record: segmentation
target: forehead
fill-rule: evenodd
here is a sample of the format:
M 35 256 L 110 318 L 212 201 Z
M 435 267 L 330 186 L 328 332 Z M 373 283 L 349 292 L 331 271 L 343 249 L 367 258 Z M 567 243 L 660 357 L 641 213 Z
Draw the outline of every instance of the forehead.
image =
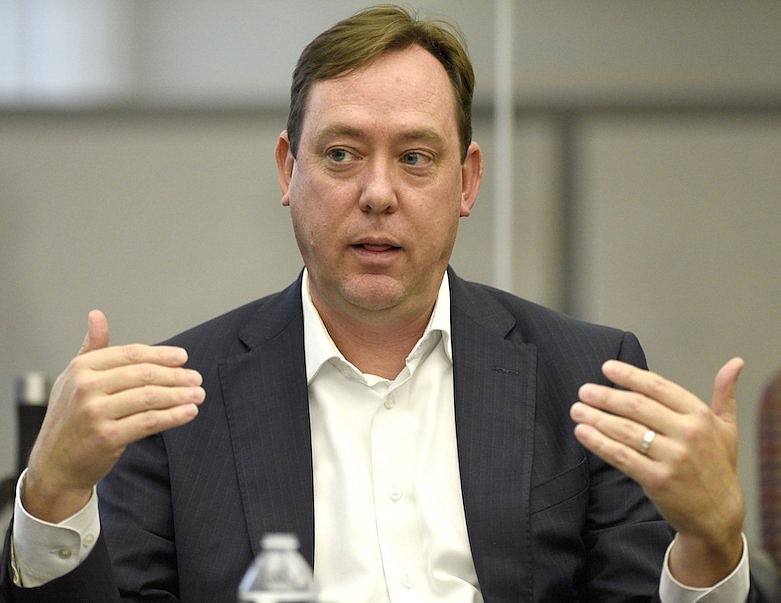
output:
M 339 77 L 315 82 L 309 91 L 302 127 L 302 137 L 315 134 L 321 129 L 333 127 L 333 122 L 343 122 L 357 128 L 370 125 L 385 131 L 400 127 L 425 127 L 440 131 L 442 136 L 457 139 L 458 134 L 455 95 L 451 82 L 442 64 L 431 54 L 419 46 L 414 45 L 406 49 L 387 52 L 360 69 Z

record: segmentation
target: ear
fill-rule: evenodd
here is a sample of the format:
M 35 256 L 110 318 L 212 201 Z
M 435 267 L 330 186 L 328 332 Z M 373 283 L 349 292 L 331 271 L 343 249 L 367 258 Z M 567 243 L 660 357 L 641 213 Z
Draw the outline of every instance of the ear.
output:
M 292 154 L 286 129 L 279 136 L 275 150 L 275 155 L 278 171 L 278 176 L 280 187 L 282 194 L 282 206 L 289 206 L 289 199 L 288 194 L 295 164 L 295 159 Z
M 462 178 L 462 197 L 460 211 L 460 217 L 468 217 L 476 201 L 483 175 L 483 159 L 481 150 L 478 144 L 474 141 L 469 144 L 466 156 L 461 168 Z

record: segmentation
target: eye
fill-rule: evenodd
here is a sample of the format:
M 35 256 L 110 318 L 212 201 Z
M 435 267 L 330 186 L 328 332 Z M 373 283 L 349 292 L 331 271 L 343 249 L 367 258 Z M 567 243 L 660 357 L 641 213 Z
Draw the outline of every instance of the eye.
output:
M 414 152 L 408 152 L 402 155 L 402 162 L 403 162 L 409 165 L 416 165 L 420 162 L 421 158 L 420 153 Z
M 418 151 L 410 151 L 405 153 L 401 156 L 401 160 L 405 165 L 412 166 L 423 166 L 428 164 L 432 160 L 426 155 Z
M 329 159 L 337 163 L 343 163 L 349 160 L 354 157 L 350 152 L 343 148 L 335 148 L 327 150 L 326 155 Z

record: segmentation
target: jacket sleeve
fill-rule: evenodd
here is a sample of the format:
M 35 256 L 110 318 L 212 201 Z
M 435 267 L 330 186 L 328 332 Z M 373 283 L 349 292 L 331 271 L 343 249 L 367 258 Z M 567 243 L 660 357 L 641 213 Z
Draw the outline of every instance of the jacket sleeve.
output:
M 86 601 L 99 601 L 107 603 L 118 603 L 120 599 L 113 577 L 109 556 L 102 534 L 87 558 L 73 571 L 57 579 L 35 588 L 20 588 L 13 583 L 10 565 L 10 527 L 6 535 L 0 571 L 0 603 L 50 603 L 54 601 L 61 603 L 78 603 Z
M 102 603 L 127 603 L 153 600 L 172 603 L 178 601 L 178 583 L 166 457 L 161 438 L 153 436 L 129 446 L 113 470 L 98 486 L 101 527 L 100 537 L 88 556 L 76 569 L 61 577 L 35 588 L 20 588 L 13 583 L 10 560 L 10 527 L 6 537 L 0 574 L 0 602 L 5 603 L 37 603 L 98 601 Z

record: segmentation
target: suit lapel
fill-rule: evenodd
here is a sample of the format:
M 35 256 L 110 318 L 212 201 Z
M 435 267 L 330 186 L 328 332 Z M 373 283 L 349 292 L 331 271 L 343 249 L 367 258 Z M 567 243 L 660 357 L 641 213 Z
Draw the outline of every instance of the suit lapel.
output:
M 483 596 L 486 601 L 531 600 L 532 590 L 530 535 L 528 515 L 535 401 L 536 347 L 522 342 L 514 318 L 492 297 L 463 281 L 450 271 L 456 429 L 463 498 L 470 543 Z M 221 362 L 219 373 L 242 501 L 253 551 L 257 552 L 262 535 L 269 531 L 289 531 L 299 535 L 303 554 L 311 564 L 314 560 L 314 512 L 311 444 L 299 281 L 264 305 L 240 335 L 249 351 Z
M 450 272 L 452 309 L 451 316 L 453 344 L 455 414 L 462 487 L 467 525 L 475 566 L 485 601 L 532 600 L 532 587 L 529 512 L 536 378 L 536 347 L 522 342 L 515 318 L 483 290 L 468 285 Z
M 240 492 L 253 552 L 257 553 L 262 535 L 270 531 L 289 531 L 298 535 L 304 556 L 312 563 L 314 559 L 314 520 L 311 442 L 303 340 L 303 322 L 301 309 L 300 280 L 260 308 L 255 319 L 248 324 L 239 336 L 249 349 L 247 353 L 224 361 L 219 368 L 220 381 L 227 415 Z

